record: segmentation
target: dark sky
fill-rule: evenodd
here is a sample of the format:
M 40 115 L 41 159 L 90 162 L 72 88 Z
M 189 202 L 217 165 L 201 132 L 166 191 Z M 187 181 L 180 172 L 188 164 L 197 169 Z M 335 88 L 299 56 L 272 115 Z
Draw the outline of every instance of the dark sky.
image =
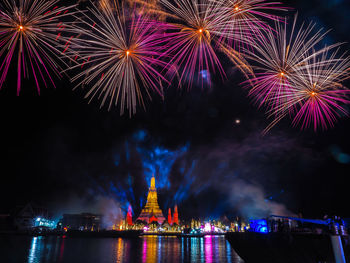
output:
M 154 96 L 153 103 L 147 102 L 147 112 L 140 109 L 135 117 L 119 116 L 118 108 L 99 110 L 99 102 L 88 103 L 83 98 L 85 92 L 79 89 L 74 91 L 67 78 L 57 82 L 57 88 L 43 88 L 39 97 L 32 82 L 24 81 L 20 97 L 16 97 L 16 82 L 14 77 L 9 77 L 0 92 L 1 127 L 0 132 L 0 205 L 1 211 L 7 211 L 16 205 L 31 201 L 48 207 L 56 214 L 67 212 L 96 211 L 95 203 L 102 199 L 113 199 L 124 209 L 130 202 L 136 216 L 145 200 L 149 175 L 155 170 L 159 187 L 159 202 L 163 209 L 178 203 L 181 217 L 217 217 L 223 215 L 261 216 L 265 213 L 290 211 L 295 214 L 301 212 L 308 217 L 320 217 L 327 213 L 350 217 L 347 179 L 350 171 L 350 118 L 341 119 L 334 129 L 322 132 L 302 131 L 292 127 L 287 119 L 262 137 L 262 131 L 269 122 L 262 111 L 258 110 L 247 98 L 247 93 L 239 84 L 243 79 L 239 72 L 227 63 L 225 67 L 228 79 L 223 82 L 215 80 L 211 88 L 194 88 L 190 91 L 181 90 L 171 87 L 166 93 L 164 101 Z M 350 4 L 345 1 L 285 1 L 290 6 L 298 10 L 300 19 L 314 20 L 322 27 L 332 30 L 327 41 L 348 42 Z M 235 124 L 237 117 L 242 121 L 239 125 Z

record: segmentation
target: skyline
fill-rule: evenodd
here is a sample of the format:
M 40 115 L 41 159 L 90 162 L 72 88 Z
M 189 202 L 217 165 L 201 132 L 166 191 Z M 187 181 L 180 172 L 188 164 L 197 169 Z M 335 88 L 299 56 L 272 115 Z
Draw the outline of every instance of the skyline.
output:
M 140 110 L 134 117 L 120 116 L 118 110 L 99 110 L 99 101 L 87 104 L 82 90 L 73 90 L 67 79 L 57 82 L 57 88 L 42 88 L 40 98 L 27 80 L 19 98 L 15 96 L 16 80 L 9 80 L 0 92 L 0 108 L 2 113 L 1 174 L 5 174 L 1 188 L 0 198 L 7 203 L 0 207 L 5 210 L 28 201 L 42 202 L 55 211 L 82 197 L 82 204 L 94 204 L 94 196 L 105 196 L 123 204 L 129 202 L 138 210 L 145 199 L 149 177 L 147 165 L 158 161 L 149 157 L 159 149 L 169 152 L 164 159 L 173 164 L 169 167 L 163 163 L 157 169 L 165 169 L 157 180 L 163 184 L 158 191 L 160 204 L 164 210 L 178 192 L 179 207 L 192 207 L 191 212 L 202 217 L 223 214 L 252 213 L 236 206 L 244 199 L 250 207 L 261 206 L 273 201 L 283 205 L 294 214 L 301 212 L 307 217 L 319 217 L 327 213 L 350 217 L 345 205 L 347 201 L 345 180 L 349 172 L 350 148 L 348 137 L 350 126 L 349 118 L 342 118 L 333 129 L 323 132 L 303 131 L 290 127 L 289 121 L 283 121 L 264 136 L 260 134 L 269 123 L 263 112 L 259 111 L 247 98 L 247 92 L 239 86 L 244 78 L 231 66 L 228 73 L 228 80 L 224 82 L 214 80 L 211 88 L 194 87 L 190 92 L 173 88 L 166 91 L 164 102 L 155 96 L 152 103 L 147 104 L 147 111 Z M 332 21 L 330 17 L 336 12 L 319 11 L 327 9 L 321 3 L 317 11 L 312 4 L 301 1 L 284 1 L 287 5 L 295 7 L 301 19 L 319 12 L 318 24 L 333 29 L 328 36 L 338 42 L 347 41 L 348 23 Z M 349 3 L 333 1 L 328 10 L 349 11 Z M 231 191 L 247 191 L 243 198 Z M 139 133 L 145 133 L 144 140 L 136 138 Z M 182 216 L 189 217 L 186 211 L 181 211 Z

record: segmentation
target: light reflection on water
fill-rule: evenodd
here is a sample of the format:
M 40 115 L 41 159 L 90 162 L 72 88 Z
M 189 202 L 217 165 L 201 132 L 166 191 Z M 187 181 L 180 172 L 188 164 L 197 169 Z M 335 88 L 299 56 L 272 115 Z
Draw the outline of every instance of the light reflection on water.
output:
M 10 237 L 0 237 L 0 262 L 10 262 L 45 263 L 68 263 L 72 262 L 76 263 L 83 262 L 105 263 L 126 262 L 152 263 L 167 262 L 165 263 L 178 262 L 206 262 L 210 263 L 219 262 L 240 263 L 244 262 L 238 256 L 223 236 L 207 236 L 200 238 L 185 238 L 158 236 L 146 236 L 134 239 L 112 238 L 71 238 L 48 236 L 50 237 L 36 237 L 12 236 Z

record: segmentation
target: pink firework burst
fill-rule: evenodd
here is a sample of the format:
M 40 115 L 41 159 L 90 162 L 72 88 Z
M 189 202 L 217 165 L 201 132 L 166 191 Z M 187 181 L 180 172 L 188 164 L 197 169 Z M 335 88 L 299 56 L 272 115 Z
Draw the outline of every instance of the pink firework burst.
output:
M 168 41 L 167 46 L 167 53 L 172 57 L 169 64 L 174 64 L 179 70 L 179 85 L 186 81 L 190 89 L 197 73 L 197 81 L 203 83 L 209 80 L 207 78 L 210 72 L 218 72 L 222 77 L 226 76 L 216 53 L 214 46 L 215 36 L 221 33 L 218 21 L 217 4 L 213 3 L 208 0 L 176 0 L 172 1 L 164 0 L 160 0 L 159 2 L 163 9 L 171 15 L 171 20 L 169 24 L 170 30 L 164 35 Z M 170 71 L 171 79 L 178 72 Z
M 20 93 L 22 78 L 28 78 L 31 74 L 34 78 L 38 92 L 40 93 L 40 80 L 47 86 L 49 81 L 54 87 L 55 85 L 51 76 L 51 71 L 59 76 L 59 66 L 55 60 L 60 60 L 60 52 L 57 48 L 57 41 L 61 33 L 65 26 L 59 20 L 68 15 L 68 10 L 73 6 L 67 7 L 57 7 L 58 0 L 3 0 L 0 4 L 0 56 L 2 60 L 0 67 L 0 89 L 3 85 L 10 68 L 11 63 L 16 59 L 17 65 L 17 96 Z
M 253 66 L 254 73 L 249 81 L 250 95 L 259 106 L 265 106 L 270 117 L 275 118 L 265 131 L 270 129 L 283 118 L 288 115 L 293 118 L 293 125 L 301 125 L 302 129 L 312 126 L 315 130 L 319 127 L 326 128 L 333 125 L 337 118 L 342 114 L 346 114 L 346 109 L 341 105 L 348 104 L 348 90 L 340 83 L 349 76 L 349 58 L 343 55 L 336 59 L 338 50 L 329 55 L 330 50 L 337 48 L 341 44 L 334 44 L 328 47 L 315 51 L 315 47 L 327 34 L 321 30 L 314 32 L 315 24 L 303 25 L 297 30 L 295 17 L 290 33 L 287 32 L 287 23 L 276 22 L 277 37 L 273 31 L 267 31 L 254 43 L 254 51 L 248 51 L 248 57 L 253 60 Z
M 312 126 L 315 131 L 320 128 L 324 130 L 329 127 L 333 127 L 338 118 L 349 114 L 344 106 L 350 103 L 349 96 L 350 90 L 343 86 L 342 82 L 350 77 L 350 56 L 343 55 L 337 56 L 339 50 L 334 51 L 329 55 L 330 49 L 325 47 L 321 53 L 309 60 L 307 60 L 305 65 L 298 70 L 291 80 L 291 84 L 287 91 L 283 94 L 283 100 L 277 98 L 278 102 L 284 101 L 271 110 L 271 114 L 277 117 L 272 124 L 272 126 L 282 118 L 288 115 L 293 119 L 293 126 L 300 125 L 302 129 Z M 273 96 L 271 99 L 274 100 Z
M 276 27 L 277 37 L 274 31 L 269 30 L 255 40 L 254 47 L 254 51 L 247 51 L 247 57 L 253 61 L 253 67 L 255 75 L 250 79 L 250 83 L 253 83 L 252 88 L 249 84 L 250 90 L 249 95 L 258 103 L 259 107 L 264 105 L 270 108 L 274 108 L 278 105 L 283 103 L 284 98 L 283 95 L 288 91 L 291 86 L 291 80 L 299 71 L 302 68 L 308 64 L 310 60 L 320 52 L 314 52 L 314 47 L 324 38 L 325 34 L 320 29 L 313 34 L 315 24 L 310 24 L 306 26 L 302 25 L 298 31 L 296 28 L 296 17 L 289 34 L 286 22 L 276 22 Z M 273 100 L 269 99 L 273 96 Z

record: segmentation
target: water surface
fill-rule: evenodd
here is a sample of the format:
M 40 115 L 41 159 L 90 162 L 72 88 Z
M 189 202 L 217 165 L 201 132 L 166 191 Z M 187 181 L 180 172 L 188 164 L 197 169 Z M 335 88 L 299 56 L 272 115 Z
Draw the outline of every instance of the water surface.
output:
M 186 238 L 155 236 L 146 236 L 132 239 L 118 238 L 75 238 L 48 236 L 49 237 L 37 237 L 15 236 L 8 237 L 0 236 L 0 262 L 50 263 L 64 263 L 71 262 L 77 263 L 82 262 L 87 263 L 91 262 L 96 263 L 133 262 L 150 263 L 164 262 L 168 263 L 175 262 L 220 262 L 243 263 L 227 241 L 223 236 L 207 236 L 200 238 Z

